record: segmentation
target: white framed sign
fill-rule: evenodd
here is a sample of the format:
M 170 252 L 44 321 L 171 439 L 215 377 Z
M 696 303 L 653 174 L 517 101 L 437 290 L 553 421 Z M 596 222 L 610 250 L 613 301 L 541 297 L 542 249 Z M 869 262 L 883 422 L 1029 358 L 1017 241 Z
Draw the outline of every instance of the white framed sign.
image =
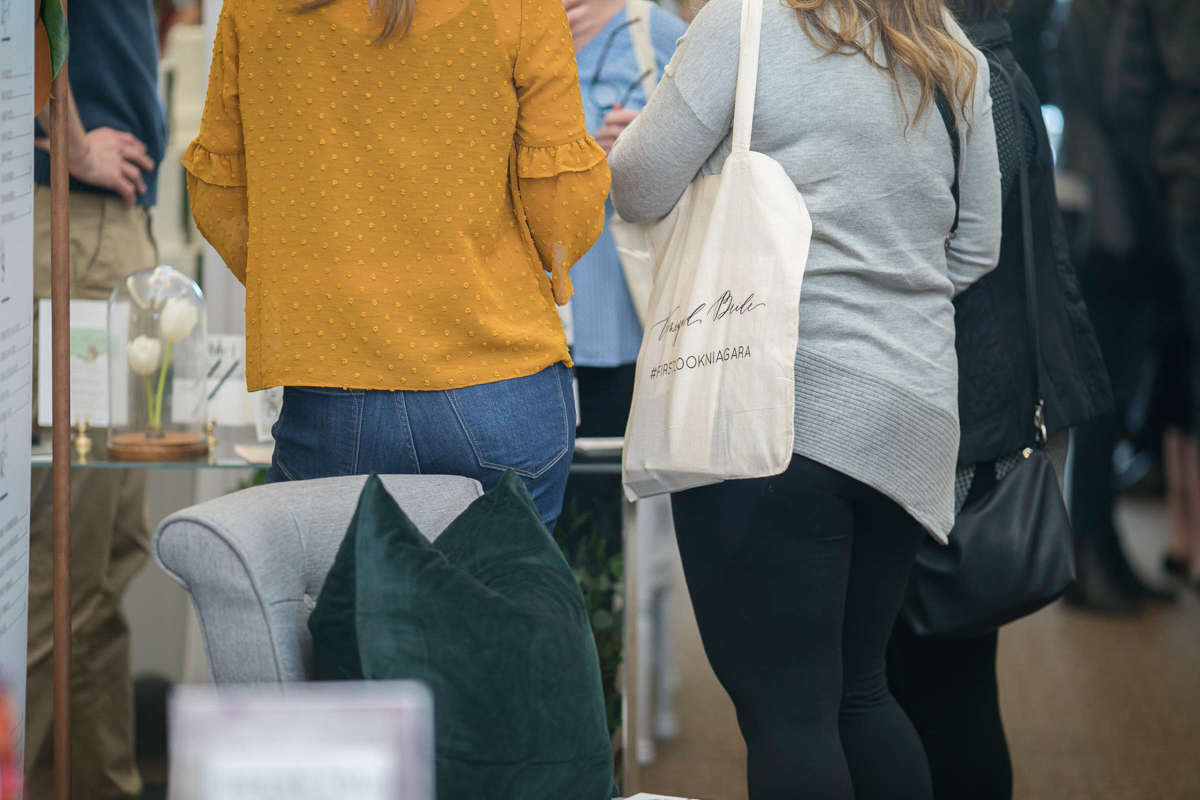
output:
M 70 300 L 70 426 L 78 419 L 87 418 L 90 427 L 99 428 L 108 427 L 110 419 L 108 380 L 109 363 L 107 325 L 108 302 L 103 300 L 74 300 Z M 39 374 L 37 419 L 40 427 L 52 426 L 53 410 L 52 363 L 52 303 L 48 298 L 38 301 L 38 368 Z
M 245 427 L 255 424 L 255 399 L 248 391 L 245 374 L 245 337 L 241 335 L 215 334 L 210 333 L 207 338 L 209 366 L 207 377 L 207 406 L 210 417 L 214 418 L 220 427 Z M 181 421 L 186 421 L 186 410 L 180 409 Z
M 4 0 L 0 13 L 0 686 L 9 694 L 17 716 L 11 738 L 22 761 L 27 647 L 30 468 L 33 398 L 32 382 L 33 348 L 33 116 L 34 96 L 33 3 Z

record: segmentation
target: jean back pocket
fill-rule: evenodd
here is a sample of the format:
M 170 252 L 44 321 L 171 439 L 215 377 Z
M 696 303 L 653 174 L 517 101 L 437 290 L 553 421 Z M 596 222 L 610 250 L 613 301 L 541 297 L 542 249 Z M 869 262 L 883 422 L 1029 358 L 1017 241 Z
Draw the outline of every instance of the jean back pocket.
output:
M 523 477 L 537 478 L 557 463 L 570 451 L 575 414 L 570 370 L 559 363 L 534 375 L 447 391 L 447 396 L 482 467 L 500 470 L 512 469 Z

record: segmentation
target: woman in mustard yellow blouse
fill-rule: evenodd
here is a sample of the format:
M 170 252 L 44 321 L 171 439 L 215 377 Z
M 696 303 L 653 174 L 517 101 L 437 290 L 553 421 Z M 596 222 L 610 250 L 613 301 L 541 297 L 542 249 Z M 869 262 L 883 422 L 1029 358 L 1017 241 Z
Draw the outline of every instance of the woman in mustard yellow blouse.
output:
M 568 21 L 560 0 L 322 0 L 312 2 L 224 0 L 201 131 L 184 158 L 196 224 L 246 287 L 248 388 L 286 387 L 269 481 L 282 481 L 371 472 L 460 474 L 492 487 L 509 467 L 523 476 L 548 526 L 557 518 L 574 440 L 575 416 L 567 346 L 556 308 L 572 295 L 568 270 L 601 233 L 609 179 L 604 152 L 586 133 Z

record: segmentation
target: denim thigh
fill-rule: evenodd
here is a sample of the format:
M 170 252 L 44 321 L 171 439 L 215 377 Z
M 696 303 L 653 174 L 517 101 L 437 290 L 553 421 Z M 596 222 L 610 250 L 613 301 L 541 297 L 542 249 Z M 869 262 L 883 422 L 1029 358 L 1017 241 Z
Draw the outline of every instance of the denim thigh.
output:
M 559 363 L 531 376 L 439 392 L 399 392 L 405 404 L 420 472 L 427 474 L 456 474 L 476 478 L 487 490 L 495 486 L 506 471 L 512 468 L 525 482 L 547 527 L 551 527 L 561 512 L 563 493 L 571 462 L 575 435 L 575 410 L 570 369 Z
M 331 388 L 285 387 L 281 414 L 272 429 L 275 445 L 274 455 L 266 476 L 269 483 L 350 475 L 356 474 L 359 455 L 359 446 L 366 392 Z

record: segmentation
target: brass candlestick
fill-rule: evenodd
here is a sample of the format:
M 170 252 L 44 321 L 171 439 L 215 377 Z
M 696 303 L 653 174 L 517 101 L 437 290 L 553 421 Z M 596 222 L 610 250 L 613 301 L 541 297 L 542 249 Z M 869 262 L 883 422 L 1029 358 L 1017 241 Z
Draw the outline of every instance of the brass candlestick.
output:
M 215 417 L 211 418 L 206 427 L 207 441 L 208 447 L 210 452 L 215 451 L 218 441 L 215 435 L 216 421 Z
M 81 462 L 85 461 L 87 455 L 92 451 L 93 443 L 87 432 L 89 428 L 89 419 L 85 417 L 81 419 L 77 418 L 74 427 L 75 431 L 74 444 L 75 449 Z

